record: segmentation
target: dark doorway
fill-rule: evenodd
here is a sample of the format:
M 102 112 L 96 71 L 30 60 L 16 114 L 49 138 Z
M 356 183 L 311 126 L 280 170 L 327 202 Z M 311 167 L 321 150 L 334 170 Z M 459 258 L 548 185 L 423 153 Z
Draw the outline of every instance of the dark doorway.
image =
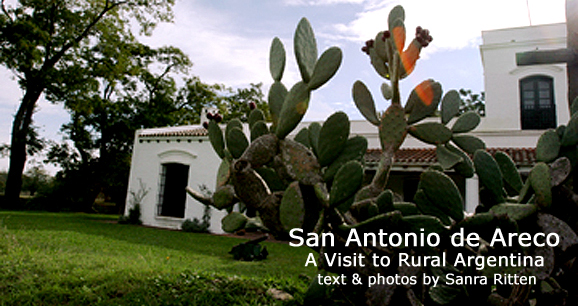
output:
M 184 218 L 185 211 L 186 195 L 185 188 L 188 184 L 189 168 L 190 166 L 178 163 L 168 163 L 162 165 L 160 185 L 159 187 L 158 215 L 171 217 Z
M 520 80 L 521 106 L 521 125 L 523 130 L 541 130 L 556 127 L 556 113 L 554 97 L 553 82 L 553 78 L 546 76 L 531 76 Z

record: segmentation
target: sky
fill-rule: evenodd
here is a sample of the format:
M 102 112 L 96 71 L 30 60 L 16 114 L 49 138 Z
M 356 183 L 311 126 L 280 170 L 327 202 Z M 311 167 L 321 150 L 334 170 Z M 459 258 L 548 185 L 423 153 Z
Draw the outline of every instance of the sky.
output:
M 335 77 L 327 84 L 313 92 L 305 121 L 322 121 L 334 112 L 340 110 L 345 111 L 352 120 L 363 119 L 351 98 L 351 87 L 356 80 L 362 80 L 373 94 L 379 112 L 388 106 L 378 90 L 383 80 L 373 71 L 367 55 L 360 51 L 366 40 L 374 38 L 378 31 L 387 29 L 388 12 L 399 3 L 406 9 L 407 42 L 413 38 L 414 29 L 419 25 L 430 30 L 434 41 L 423 51 L 414 72 L 401 83 L 402 96 L 407 97 L 412 89 L 423 80 L 431 78 L 441 83 L 444 91 L 463 88 L 478 92 L 484 91 L 483 69 L 479 49 L 482 31 L 505 28 L 565 22 L 565 0 L 343 0 L 176 0 L 174 23 L 158 25 L 151 37 L 141 37 L 140 41 L 155 47 L 170 45 L 181 48 L 194 64 L 189 73 L 200 77 L 204 83 L 217 83 L 236 88 L 247 87 L 252 83 L 263 83 L 265 95 L 272 81 L 268 67 L 269 47 L 274 36 L 281 38 L 287 53 L 287 62 L 282 82 L 289 88 L 300 79 L 292 48 L 294 29 L 303 16 L 310 21 L 316 36 L 319 54 L 331 46 L 339 46 L 344 54 L 341 66 Z M 22 94 L 11 72 L 0 66 L 0 144 L 9 143 L 12 121 Z M 70 119 L 61 105 L 53 105 L 41 99 L 33 123 L 39 127 L 40 136 L 58 141 L 64 137 L 59 131 L 61 125 Z M 0 171 L 8 169 L 8 158 L 0 158 Z M 29 159 L 28 165 L 37 164 L 43 158 Z M 48 167 L 48 171 L 55 172 L 56 168 Z

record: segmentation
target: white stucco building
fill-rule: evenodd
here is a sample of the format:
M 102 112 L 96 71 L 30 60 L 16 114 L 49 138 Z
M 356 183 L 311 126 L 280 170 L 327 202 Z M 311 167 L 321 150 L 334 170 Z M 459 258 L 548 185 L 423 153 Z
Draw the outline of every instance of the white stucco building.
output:
M 480 48 L 484 71 L 486 102 L 486 115 L 477 129 L 471 134 L 484 140 L 490 152 L 498 150 L 507 152 L 514 160 L 521 171 L 528 171 L 535 161 L 534 148 L 538 138 L 544 130 L 567 122 L 569 118 L 567 95 L 566 66 L 558 64 L 517 67 L 516 62 L 516 52 L 557 49 L 566 47 L 566 24 L 543 25 L 482 32 L 483 43 Z M 205 130 L 201 125 L 140 130 L 136 132 L 128 191 L 137 191 L 141 180 L 150 191 L 142 202 L 142 220 L 145 225 L 169 228 L 179 228 L 184 219 L 202 218 L 203 206 L 185 193 L 184 186 L 190 186 L 198 190 L 201 185 L 214 191 L 216 172 L 221 160 L 213 151 Z M 396 157 L 396 166 L 393 170 L 390 188 L 407 200 L 412 200 L 420 173 L 436 161 L 434 148 L 409 137 Z M 351 135 L 362 135 L 368 139 L 369 149 L 366 158 L 369 173 L 376 162 L 380 147 L 377 128 L 366 121 L 352 121 L 351 126 Z M 478 202 L 478 187 L 477 178 L 467 179 L 448 173 L 452 175 L 465 198 L 467 210 L 473 210 Z M 221 232 L 220 220 L 225 213 L 213 210 L 211 232 Z M 130 208 L 130 199 L 127 199 L 127 213 Z

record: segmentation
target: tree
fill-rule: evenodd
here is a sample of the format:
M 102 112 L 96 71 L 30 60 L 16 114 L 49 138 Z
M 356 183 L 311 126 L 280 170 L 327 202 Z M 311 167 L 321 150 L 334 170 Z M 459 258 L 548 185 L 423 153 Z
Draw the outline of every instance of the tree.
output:
M 79 66 L 84 72 L 84 88 L 73 85 L 54 95 L 53 99 L 64 103 L 71 116 L 71 121 L 63 126 L 62 130 L 75 148 L 60 144 L 53 147 L 47 156 L 50 162 L 60 165 L 63 170 L 58 174 L 59 187 L 68 191 L 65 197 L 63 191 L 56 195 L 67 200 L 73 209 L 90 211 L 95 198 L 99 193 L 103 193 L 112 201 L 119 204 L 123 203 L 126 196 L 126 183 L 130 167 L 130 159 L 134 134 L 137 129 L 156 126 L 172 125 L 177 119 L 176 113 L 180 108 L 177 97 L 178 91 L 173 73 L 186 73 L 191 64 L 187 56 L 179 49 L 172 47 L 165 47 L 154 49 L 133 41 L 114 42 L 102 41 L 85 54 L 84 66 Z M 79 186 L 78 177 L 85 177 Z
M 51 182 L 52 178 L 41 165 L 35 165 L 27 170 L 23 178 L 23 190 L 30 192 L 30 196 L 34 196 L 39 191 L 47 188 L 47 187 Z
M 238 118 L 243 122 L 247 122 L 247 116 L 250 111 L 250 104 L 254 103 L 256 108 L 260 109 L 265 113 L 267 121 L 270 121 L 269 108 L 268 104 L 264 99 L 264 95 L 262 92 L 262 83 L 250 84 L 250 88 L 239 88 L 235 90 L 229 88 L 229 94 L 223 98 L 217 106 L 220 112 L 223 116 L 223 121 L 226 122 L 234 118 Z
M 256 107 L 260 109 L 265 113 L 267 120 L 270 121 L 269 108 L 267 103 L 264 99 L 264 95 L 262 91 L 262 83 L 252 84 L 247 88 L 239 88 L 233 89 L 220 84 L 215 84 L 211 85 L 203 83 L 198 77 L 193 77 L 186 80 L 185 86 L 180 89 L 179 98 L 179 124 L 199 124 L 202 120 L 200 116 L 202 109 L 209 107 L 216 108 L 223 118 L 223 122 L 227 122 L 233 118 L 237 118 L 244 122 L 247 122 L 247 115 L 250 111 L 250 104 L 254 103 Z
M 6 200 L 13 205 L 17 203 L 22 185 L 22 175 L 26 160 L 26 139 L 33 121 L 33 114 L 39 98 L 45 93 L 49 101 L 53 93 L 59 92 L 59 87 L 67 81 L 70 86 L 73 81 L 82 86 L 82 70 L 77 65 L 83 53 L 87 51 L 89 46 L 103 37 L 116 38 L 120 41 L 125 37 L 132 37 L 131 28 L 134 24 L 131 20 L 136 20 L 142 33 L 149 34 L 159 21 L 171 21 L 173 0 L 19 0 L 17 5 L 9 6 L 1 1 L 0 28 L 0 63 L 12 71 L 18 79 L 19 84 L 24 93 L 14 118 L 10 150 L 10 162 L 6 188 Z
M 469 111 L 473 111 L 477 112 L 481 116 L 485 116 L 485 93 L 481 92 L 480 94 L 476 94 L 471 91 L 473 90 L 467 89 L 460 89 L 459 92 L 461 99 L 462 99 L 460 107 L 460 114 Z

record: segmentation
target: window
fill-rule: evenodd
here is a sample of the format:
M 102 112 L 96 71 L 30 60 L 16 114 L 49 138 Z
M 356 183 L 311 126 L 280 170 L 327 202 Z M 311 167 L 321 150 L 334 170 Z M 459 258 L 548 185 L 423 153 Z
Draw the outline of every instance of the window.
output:
M 190 166 L 178 163 L 167 163 L 162 165 L 159 190 L 158 198 L 157 213 L 160 216 L 183 218 L 185 213 L 186 193 L 185 188 L 188 184 L 189 168 Z
M 531 76 L 520 80 L 521 106 L 521 125 L 523 130 L 539 130 L 557 127 L 556 126 L 556 114 L 553 87 L 553 80 L 551 77 L 543 76 Z

